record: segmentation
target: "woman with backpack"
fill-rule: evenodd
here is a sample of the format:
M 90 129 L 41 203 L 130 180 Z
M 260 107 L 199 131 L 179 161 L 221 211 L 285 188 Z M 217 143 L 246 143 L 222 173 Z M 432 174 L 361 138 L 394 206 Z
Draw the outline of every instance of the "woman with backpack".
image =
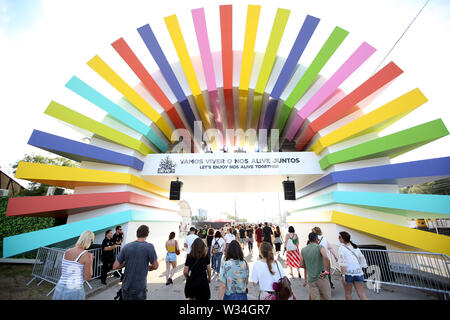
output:
M 256 261 L 253 266 L 252 275 L 251 273 L 250 281 L 254 283 L 254 286 L 259 286 L 260 291 L 258 297 L 259 300 L 276 300 L 276 287 L 274 287 L 274 283 L 278 283 L 285 275 L 281 265 L 279 262 L 274 260 L 273 249 L 272 245 L 267 242 L 263 242 L 260 247 L 260 256 L 261 260 Z
M 293 226 L 289 226 L 288 233 L 285 238 L 285 244 L 284 253 L 288 252 L 287 253 L 287 259 L 286 263 L 290 268 L 290 276 L 294 277 L 292 268 L 296 268 L 298 273 L 299 278 L 301 278 L 300 272 L 300 268 L 302 264 L 301 256 L 299 249 L 299 239 L 297 235 Z
M 210 300 L 210 289 L 209 284 L 211 280 L 211 272 L 210 263 L 207 257 L 207 249 L 206 245 L 202 239 L 196 238 L 192 244 L 190 253 L 187 257 L 183 273 L 186 277 L 185 296 L 191 300 Z
M 211 246 L 210 253 L 212 257 L 212 262 L 213 272 L 219 274 L 220 270 L 221 262 L 223 254 L 223 251 L 225 247 L 225 241 L 222 236 L 220 232 L 221 231 L 216 231 L 216 232 L 213 239 L 211 243 Z
M 338 251 L 338 262 L 341 268 L 342 282 L 344 287 L 346 300 L 352 300 L 352 285 L 354 286 L 358 295 L 361 300 L 367 300 L 365 293 L 363 284 L 364 282 L 364 273 L 362 269 L 368 267 L 365 258 L 356 244 L 351 241 L 351 235 L 344 231 L 339 233 L 339 241 L 341 244 Z
M 226 261 L 225 261 L 219 277 L 220 283 L 218 296 L 218 300 L 222 299 L 225 300 L 247 300 L 247 288 L 249 276 L 249 268 L 247 263 L 244 259 L 244 255 L 240 244 L 234 239 L 227 247 Z

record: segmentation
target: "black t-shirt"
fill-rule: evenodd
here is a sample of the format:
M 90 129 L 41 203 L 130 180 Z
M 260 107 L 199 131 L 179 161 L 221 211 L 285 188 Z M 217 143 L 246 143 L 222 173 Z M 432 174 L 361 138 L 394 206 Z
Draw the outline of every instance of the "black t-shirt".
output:
M 105 238 L 102 243 L 102 259 L 106 260 L 110 260 L 114 259 L 114 250 L 110 250 L 106 251 L 103 249 L 106 247 L 115 245 L 115 241 L 114 243 L 113 239 L 109 239 Z
M 123 240 L 123 233 L 122 233 L 118 235 L 116 234 L 118 233 L 115 233 L 112 238 L 112 239 L 114 242 L 114 244 L 117 244 L 117 242 L 121 242 L 119 243 L 121 244 Z
M 210 263 L 210 259 L 206 256 L 200 259 L 197 259 L 191 256 L 192 255 L 187 255 L 187 260 L 186 258 L 185 266 L 188 266 L 190 271 L 191 271 L 191 277 L 193 281 L 198 280 L 207 280 L 207 267 Z
M 232 233 L 236 238 L 237 234 L 237 230 L 235 228 L 232 232 Z
M 254 237 L 253 236 L 253 229 L 248 229 L 247 232 L 247 236 L 250 238 Z
M 245 229 L 240 229 L 239 232 L 240 238 L 245 238 Z
M 207 240 L 207 246 L 210 247 L 213 239 L 215 237 L 212 235 L 207 235 L 206 242 Z
M 269 227 L 267 226 L 263 228 L 263 241 L 266 242 L 271 242 L 269 243 L 273 242 L 271 240 L 271 236 L 273 233 L 272 229 Z

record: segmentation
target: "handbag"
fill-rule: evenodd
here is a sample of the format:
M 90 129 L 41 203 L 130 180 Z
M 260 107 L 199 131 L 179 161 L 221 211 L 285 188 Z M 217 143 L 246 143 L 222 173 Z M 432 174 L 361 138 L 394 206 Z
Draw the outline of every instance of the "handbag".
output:
M 286 250 L 288 251 L 292 251 L 297 249 L 297 247 L 294 243 L 293 239 L 290 236 L 289 238 L 286 245 Z
M 361 268 L 367 268 L 367 264 L 364 256 L 361 256 L 363 257 L 361 258 L 365 260 L 362 260 L 354 253 L 354 251 L 349 248 L 345 245 L 342 245 L 353 254 L 357 260 Z
M 285 276 L 281 278 L 281 273 L 277 262 L 275 262 L 280 276 L 280 278 L 278 282 L 274 282 L 273 286 L 275 291 L 276 300 L 288 300 L 292 295 L 294 300 L 296 300 L 296 298 L 293 292 L 292 288 L 291 283 L 287 277 Z

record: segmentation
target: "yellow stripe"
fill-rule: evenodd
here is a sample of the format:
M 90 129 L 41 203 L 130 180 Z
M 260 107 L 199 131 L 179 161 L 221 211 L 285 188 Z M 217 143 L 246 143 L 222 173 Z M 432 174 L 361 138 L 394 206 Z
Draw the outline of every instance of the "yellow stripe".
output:
M 341 142 L 350 139 L 373 132 L 379 132 L 400 119 L 427 101 L 427 99 L 420 90 L 416 88 L 396 99 L 369 113 L 318 139 L 314 145 L 309 149 L 317 154 L 319 154 L 327 147 Z
M 242 57 L 241 71 L 239 89 L 242 90 L 248 90 L 252 67 L 254 55 L 254 49 L 256 38 L 259 17 L 261 6 L 257 5 L 248 5 L 247 17 L 245 35 L 243 52 Z
M 265 89 L 271 73 L 277 54 L 278 49 L 290 14 L 290 10 L 278 8 L 270 36 L 267 46 L 263 61 L 255 89 L 255 93 L 264 94 Z
M 138 109 L 157 125 L 159 128 L 170 141 L 171 138 L 172 130 L 168 124 L 156 110 L 129 85 L 108 65 L 97 55 L 86 63 L 103 78 L 122 94 Z
M 196 76 L 195 71 L 186 46 L 178 20 L 175 14 L 164 18 L 168 31 L 170 35 L 179 59 L 182 67 L 190 88 L 194 97 L 200 115 L 203 123 L 206 129 L 208 129 L 212 127 L 211 121 L 208 115 L 205 102 Z
M 59 186 L 65 188 L 73 189 L 77 186 L 107 185 L 111 184 L 128 185 L 167 198 L 168 191 L 162 188 L 132 174 L 128 173 L 115 172 L 89 169 L 50 165 L 44 164 L 30 163 L 21 161 L 17 169 L 15 176 L 19 178 L 32 181 L 54 186 Z
M 393 224 L 386 222 L 337 211 L 328 211 L 317 214 L 313 214 L 310 218 L 305 214 L 303 219 L 299 213 L 299 218 L 295 217 L 294 219 L 299 221 L 290 221 L 290 223 L 301 222 L 299 223 L 310 222 L 314 222 L 333 223 L 395 242 L 412 247 L 417 248 L 431 252 L 440 253 L 450 255 L 450 237 L 442 235 Z

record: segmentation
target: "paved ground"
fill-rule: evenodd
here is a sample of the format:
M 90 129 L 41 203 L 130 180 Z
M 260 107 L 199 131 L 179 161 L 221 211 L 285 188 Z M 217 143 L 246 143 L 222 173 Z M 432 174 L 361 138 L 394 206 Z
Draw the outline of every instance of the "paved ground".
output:
M 147 300 L 185 300 L 184 291 L 185 280 L 182 272 L 186 255 L 184 250 L 178 257 L 178 264 L 173 280 L 173 285 L 166 286 L 165 272 L 166 268 L 164 260 L 160 260 L 158 270 L 149 273 L 147 280 L 147 287 L 148 289 Z M 369 300 L 436 300 L 437 296 L 413 289 L 404 288 L 389 286 L 382 286 L 380 293 L 376 293 L 366 287 L 366 294 Z M 114 277 L 107 280 L 109 284 L 105 289 L 90 295 L 86 299 L 93 300 L 112 300 L 116 293 L 120 289 L 120 285 Z M 290 276 L 294 290 L 296 296 L 298 300 L 307 300 L 309 296 L 307 287 L 303 287 L 303 279 L 298 278 L 295 269 L 294 271 L 295 279 Z M 332 299 L 337 300 L 344 300 L 345 296 L 343 287 L 340 281 L 340 274 L 335 274 L 332 278 L 335 287 L 332 291 Z M 211 299 L 216 301 L 218 293 L 219 283 L 215 275 L 210 283 L 211 295 Z M 245 248 L 246 259 L 251 270 L 254 263 L 259 256 L 255 249 L 253 256 L 248 255 L 248 250 Z M 249 300 L 257 300 L 258 289 L 250 283 L 248 296 Z M 279 261 L 283 264 L 285 273 L 288 274 L 290 270 L 286 266 L 284 257 L 280 257 Z M 353 299 L 358 299 L 355 291 L 353 289 Z

